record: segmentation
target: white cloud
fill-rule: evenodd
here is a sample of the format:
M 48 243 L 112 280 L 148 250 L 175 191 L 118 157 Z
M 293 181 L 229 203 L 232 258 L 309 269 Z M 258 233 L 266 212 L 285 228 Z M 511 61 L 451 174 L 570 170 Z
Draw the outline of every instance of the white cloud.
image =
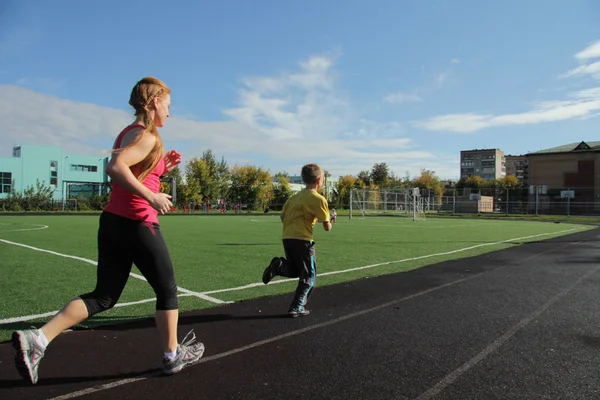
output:
M 416 94 L 412 93 L 406 93 L 398 92 L 396 93 L 391 93 L 386 96 L 385 96 L 384 100 L 390 103 L 418 102 L 423 100 Z
M 590 64 L 582 65 L 571 70 L 562 76 L 565 77 L 569 77 L 586 75 L 590 75 L 596 79 L 600 79 L 600 61 Z
M 225 114 L 244 124 L 264 133 L 273 140 L 285 140 L 293 138 L 330 137 L 348 129 L 351 112 L 349 105 L 335 90 L 335 74 L 332 69 L 334 58 L 325 56 L 315 56 L 299 64 L 299 71 L 282 74 L 274 77 L 250 77 L 242 80 L 244 87 L 238 90 L 238 107 L 222 110 Z
M 300 104 L 293 113 L 279 109 L 281 99 L 273 98 L 270 103 L 252 102 L 264 108 L 263 118 L 254 122 L 259 129 L 239 121 L 219 122 L 203 121 L 181 116 L 171 117 L 161 132 L 166 147 L 179 149 L 185 160 L 193 156 L 199 156 L 206 149 L 212 149 L 219 158 L 222 154 L 228 163 L 250 163 L 270 169 L 274 172 L 285 170 L 296 174 L 307 161 L 320 163 L 334 174 L 357 174 L 359 165 L 371 166 L 377 162 L 386 162 L 396 170 L 403 172 L 408 169 L 415 174 L 439 161 L 439 155 L 418 149 L 410 139 L 402 136 L 403 127 L 395 122 L 380 122 L 361 119 L 344 122 L 340 116 L 329 116 L 325 113 L 332 109 L 308 112 L 301 110 L 305 104 Z M 130 109 L 124 110 L 74 101 L 36 92 L 19 86 L 0 85 L 0 155 L 10 156 L 13 144 L 32 144 L 62 146 L 66 152 L 88 154 L 107 154 L 116 136 L 125 126 L 134 120 Z M 310 116 L 320 119 L 314 122 L 304 120 Z M 325 131 L 339 126 L 343 128 L 331 132 Z M 294 125 L 299 129 L 288 135 Z M 251 116 L 257 108 L 249 108 Z M 301 84 L 319 81 L 310 79 Z M 311 104 L 314 100 L 309 99 L 306 104 Z M 322 68 L 326 65 L 315 63 Z M 293 82 L 302 81 L 295 78 Z
M 270 159 L 293 165 L 295 171 L 310 158 L 329 166 L 338 165 L 337 173 L 358 173 L 357 165 L 361 163 L 369 164 L 369 170 L 375 162 L 389 162 L 393 160 L 402 160 L 396 167 L 411 169 L 415 174 L 438 157 L 433 152 L 416 150 L 413 141 L 405 136 L 405 128 L 397 122 L 370 121 L 360 117 L 361 110 L 355 108 L 337 87 L 337 75 L 334 69 L 335 57 L 316 56 L 298 64 L 298 70 L 273 76 L 244 78 L 241 82 L 243 86 L 237 93 L 238 107 L 222 110 L 226 115 L 262 134 L 264 144 L 254 151 L 267 155 Z M 405 95 L 396 93 L 389 96 L 388 101 L 418 101 L 416 95 Z M 408 164 L 422 159 L 424 164 L 417 167 Z
M 599 58 L 600 58 L 600 40 L 597 41 L 591 44 L 583 50 L 575 54 L 575 58 L 581 61 L 587 61 L 588 59 Z
M 600 110 L 600 87 L 594 87 L 568 93 L 567 99 L 539 102 L 533 103 L 533 109 L 518 113 L 495 115 L 491 113 L 476 113 L 472 112 L 440 115 L 428 119 L 411 122 L 413 126 L 429 130 L 462 133 L 470 133 L 488 128 L 502 126 L 534 124 L 562 121 L 577 118 L 583 119 L 595 116 Z M 590 76 L 596 79 L 600 79 L 600 61 L 589 64 L 579 65 L 560 77 Z M 600 40 L 575 55 L 576 59 L 583 60 L 600 57 Z M 443 83 L 442 79 L 438 82 Z
M 417 127 L 435 131 L 442 131 L 462 133 L 469 133 L 488 128 L 501 126 L 534 124 L 588 117 L 600 110 L 600 88 L 592 88 L 568 94 L 573 99 L 558 101 L 541 102 L 534 104 L 534 110 L 520 113 L 499 115 L 470 113 L 462 114 L 450 114 L 438 116 L 422 121 L 414 121 L 413 125 Z
M 461 63 L 460 62 L 460 60 L 456 58 L 454 58 L 450 61 L 455 64 Z

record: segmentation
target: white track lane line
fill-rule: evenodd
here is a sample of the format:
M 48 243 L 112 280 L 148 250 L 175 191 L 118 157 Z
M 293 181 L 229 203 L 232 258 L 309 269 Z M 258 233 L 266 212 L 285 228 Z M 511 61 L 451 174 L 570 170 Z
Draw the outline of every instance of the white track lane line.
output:
M 337 274 L 341 274 L 356 271 L 373 268 L 386 265 L 401 263 L 435 257 L 454 254 L 471 250 L 482 247 L 496 245 L 521 240 L 557 234 L 566 233 L 574 231 L 583 230 L 582 228 L 572 228 L 572 229 L 548 233 L 539 234 L 516 238 L 490 243 L 485 243 L 459 249 L 450 251 L 431 254 L 409 258 L 398 260 L 357 267 L 341 270 L 319 273 L 318 276 L 325 276 Z M 203 292 L 203 294 L 214 294 L 247 289 L 257 287 L 264 286 L 264 283 L 259 282 L 233 288 L 227 288 Z M 297 282 L 297 279 L 279 279 L 279 280 L 269 282 L 269 285 L 274 284 L 278 284 L 295 281 Z
M 432 288 L 363 310 L 352 313 L 330 320 L 295 330 L 224 352 L 203 358 L 195 365 L 205 363 L 249 350 L 284 339 L 321 328 L 384 309 L 445 288 L 483 276 L 492 271 L 486 271 L 463 278 Z M 100 385 L 69 393 L 49 399 L 50 400 L 67 400 L 86 395 L 145 380 L 151 378 L 163 375 L 161 369 L 153 372 L 142 374 L 136 377 L 116 381 Z M 508 264 L 494 269 L 493 271 L 497 271 L 511 265 L 517 265 L 548 253 L 559 250 L 572 244 L 571 243 L 526 257 L 513 264 Z

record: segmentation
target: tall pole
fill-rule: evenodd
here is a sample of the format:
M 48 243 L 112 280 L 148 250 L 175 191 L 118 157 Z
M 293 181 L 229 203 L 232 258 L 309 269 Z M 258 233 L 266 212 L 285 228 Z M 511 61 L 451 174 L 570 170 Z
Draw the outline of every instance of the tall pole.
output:
M 353 189 L 350 189 L 349 204 L 349 219 L 352 219 L 352 197 Z

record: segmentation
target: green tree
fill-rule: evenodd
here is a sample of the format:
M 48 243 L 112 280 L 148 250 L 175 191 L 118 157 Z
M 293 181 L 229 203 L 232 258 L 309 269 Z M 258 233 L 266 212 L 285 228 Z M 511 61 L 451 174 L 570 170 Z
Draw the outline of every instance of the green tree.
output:
M 212 199 L 225 198 L 228 196 L 228 192 L 230 177 L 230 172 L 227 164 L 224 158 L 217 162 L 214 153 L 209 149 L 204 151 L 201 157 L 193 157 L 186 165 L 186 180 L 193 188 L 197 184 L 199 188 L 199 192 L 206 198 L 207 197 Z
M 219 194 L 222 198 L 229 198 L 229 192 L 231 177 L 231 172 L 227 163 L 223 156 L 220 162 L 217 167 L 217 173 L 216 178 L 217 186 Z
M 364 188 L 365 187 L 369 187 L 371 184 L 371 176 L 369 171 L 362 171 L 358 173 L 357 180 L 363 183 L 361 185 L 357 183 L 357 186 Z
M 262 208 L 268 204 L 274 197 L 272 180 L 269 172 L 260 167 L 249 165 L 241 166 L 235 165 L 231 170 L 231 185 L 229 193 L 230 197 L 233 201 L 239 201 L 244 204 L 253 209 Z
M 487 186 L 487 182 L 482 178 L 478 176 L 470 176 L 464 180 L 464 187 L 474 189 L 479 189 L 483 188 Z
M 439 179 L 435 174 L 435 171 L 430 170 L 426 169 L 421 169 L 421 175 L 414 180 L 414 186 L 420 189 L 431 190 L 433 191 L 435 196 L 438 197 L 442 196 L 444 191 Z
M 503 178 L 499 178 L 496 182 L 499 187 L 510 189 L 521 188 L 522 184 L 517 177 L 510 175 L 508 175 Z
M 384 162 L 380 163 L 377 163 L 373 165 L 370 175 L 370 181 L 374 184 L 380 187 L 384 187 L 388 186 L 390 176 L 389 169 L 388 165 Z
M 349 206 L 350 198 L 350 191 L 355 188 L 357 180 L 358 179 L 351 175 L 346 175 L 340 177 L 335 187 L 335 198 L 334 202 L 337 208 L 345 207 L 344 208 Z
M 273 199 L 271 203 L 271 208 L 276 209 L 281 209 L 287 200 L 291 197 L 293 193 L 290 187 L 289 179 L 281 175 L 277 177 L 278 182 L 273 183 Z

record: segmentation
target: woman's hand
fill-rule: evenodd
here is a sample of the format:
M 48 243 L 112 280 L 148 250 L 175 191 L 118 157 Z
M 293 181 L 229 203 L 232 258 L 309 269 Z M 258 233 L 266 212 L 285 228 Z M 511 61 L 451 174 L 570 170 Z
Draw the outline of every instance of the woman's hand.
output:
M 179 153 L 175 150 L 170 150 L 172 151 L 167 152 L 164 157 L 165 165 L 165 173 L 167 173 L 171 171 L 174 167 L 181 163 L 181 154 Z

